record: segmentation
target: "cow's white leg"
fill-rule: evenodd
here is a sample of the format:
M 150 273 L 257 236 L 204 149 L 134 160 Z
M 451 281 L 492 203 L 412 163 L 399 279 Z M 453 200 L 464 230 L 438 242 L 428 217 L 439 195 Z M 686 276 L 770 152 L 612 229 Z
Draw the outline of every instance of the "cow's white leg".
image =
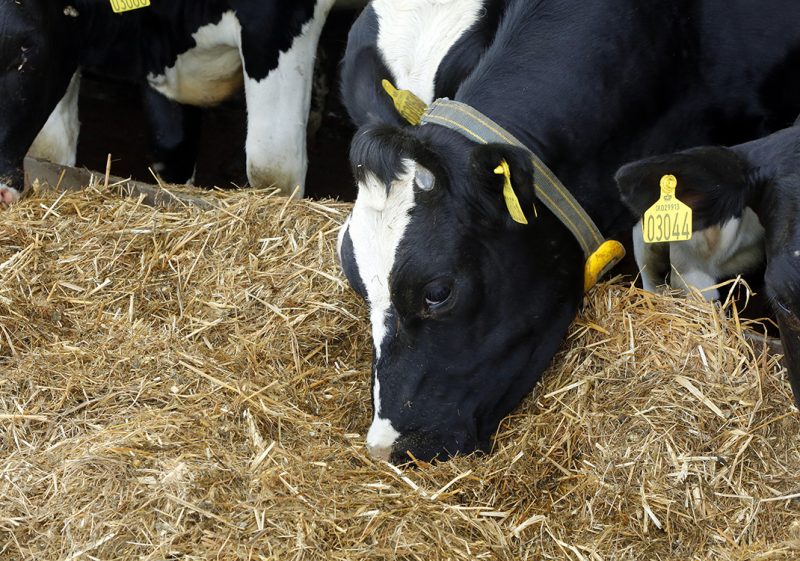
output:
M 245 68 L 245 91 L 248 114 L 246 148 L 248 180 L 253 187 L 278 187 L 286 194 L 303 195 L 307 166 L 306 137 L 315 55 L 320 34 L 333 0 L 319 0 L 316 5 L 313 18 L 306 23 L 288 50 L 280 54 L 277 68 L 271 71 L 265 78 L 258 80 L 249 77 Z
M 632 234 L 633 240 L 634 257 L 642 279 L 643 288 L 648 291 L 655 292 L 658 286 L 665 284 L 665 271 L 669 271 L 669 253 L 659 246 L 644 243 L 642 231 L 642 221 L 640 220 L 633 228 Z
M 704 298 L 709 301 L 718 300 L 720 296 L 718 289 L 707 290 L 708 287 L 715 285 L 719 281 L 707 272 L 699 269 L 693 269 L 681 271 L 674 267 L 672 273 L 670 286 L 677 289 L 682 290 L 688 293 L 690 287 L 700 290 Z
M 78 104 L 80 84 L 80 72 L 76 70 L 64 95 L 51 114 L 31 146 L 28 155 L 63 165 L 75 166 L 80 123 L 78 116 Z
M 670 243 L 670 261 L 672 268 L 670 276 L 670 286 L 683 292 L 688 293 L 691 287 L 701 290 L 705 300 L 714 300 L 719 298 L 719 290 L 703 290 L 717 283 L 717 277 L 714 273 L 715 261 L 715 249 L 718 245 L 713 241 L 718 238 L 719 228 L 709 228 L 705 230 L 694 232 L 692 239 L 684 242 Z

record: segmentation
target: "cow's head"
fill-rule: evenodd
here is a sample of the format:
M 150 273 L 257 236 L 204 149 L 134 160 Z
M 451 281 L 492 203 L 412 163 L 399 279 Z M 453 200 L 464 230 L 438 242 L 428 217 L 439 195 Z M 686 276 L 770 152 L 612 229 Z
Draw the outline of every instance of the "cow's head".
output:
M 373 337 L 373 420 L 366 439 L 371 455 L 396 462 L 409 461 L 409 455 L 425 461 L 487 448 L 500 421 L 532 388 L 556 351 L 580 303 L 583 283 L 582 251 L 566 228 L 535 197 L 531 162 L 523 150 L 505 145 L 475 145 L 456 133 L 433 125 L 406 129 L 383 126 L 361 129 L 355 136 L 350 155 L 360 191 L 351 215 L 341 230 L 338 252 L 349 283 L 369 303 Z M 530 224 L 520 225 L 510 218 L 503 196 L 504 177 L 494 172 L 503 159 L 509 164 L 512 184 Z

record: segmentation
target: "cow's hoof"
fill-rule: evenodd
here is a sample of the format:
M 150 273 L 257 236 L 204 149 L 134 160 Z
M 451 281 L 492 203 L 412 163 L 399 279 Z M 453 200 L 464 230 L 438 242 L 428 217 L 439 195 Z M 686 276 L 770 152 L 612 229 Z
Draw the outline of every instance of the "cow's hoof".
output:
M 13 188 L 0 183 L 0 204 L 9 205 L 18 201 L 21 195 L 20 192 Z
M 303 198 L 305 190 L 302 181 L 305 176 L 305 165 L 298 169 L 285 170 L 267 166 L 258 166 L 249 161 L 247 169 L 247 176 L 250 187 L 258 189 L 264 189 L 271 190 L 276 189 L 284 196 L 290 196 L 298 199 Z

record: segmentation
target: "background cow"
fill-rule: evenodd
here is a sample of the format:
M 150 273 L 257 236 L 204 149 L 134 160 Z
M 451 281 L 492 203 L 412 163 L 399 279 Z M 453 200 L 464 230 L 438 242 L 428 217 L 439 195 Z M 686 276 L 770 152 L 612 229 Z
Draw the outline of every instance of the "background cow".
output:
M 529 392 L 555 353 L 582 301 L 584 256 L 574 236 L 547 208 L 537 202 L 532 163 L 523 150 L 507 145 L 479 145 L 450 129 L 435 125 L 409 127 L 380 116 L 392 111 L 389 99 L 376 94 L 363 112 L 377 117 L 355 134 L 350 159 L 360 187 L 356 204 L 341 236 L 341 263 L 350 283 L 369 302 L 374 346 L 373 383 L 374 412 L 366 445 L 376 457 L 402 462 L 409 452 L 422 461 L 488 447 L 500 420 Z M 562 0 L 514 1 L 508 3 L 493 42 L 454 96 L 492 119 L 540 156 L 572 192 L 606 237 L 628 238 L 634 219 L 619 199 L 612 177 L 621 163 L 643 156 L 706 143 L 738 143 L 787 125 L 800 110 L 800 82 L 795 71 L 800 47 L 800 11 L 788 0 L 757 6 L 747 1 L 687 0 L 643 4 L 634 0 L 603 0 L 579 5 Z M 493 171 L 504 160 L 509 166 L 512 186 L 528 216 L 529 226 L 513 222 L 504 204 L 504 178 Z M 429 10 L 446 2 L 415 2 L 421 27 Z M 414 41 L 397 42 L 396 48 L 414 49 Z M 438 29 L 449 29 L 454 22 L 436 21 Z M 407 29 L 385 31 L 401 38 Z
M 287 193 L 303 183 L 307 166 L 305 139 L 314 59 L 319 35 L 333 0 L 269 0 L 259 3 L 242 0 L 153 0 L 152 6 L 116 15 L 107 0 L 46 1 L 34 0 L 23 2 L 3 0 L 0 4 L 0 58 L 3 62 L 0 87 L 0 201 L 10 202 L 18 198 L 23 186 L 22 159 L 32 144 L 34 153 L 64 164 L 74 164 L 78 131 L 77 94 L 81 66 L 117 76 L 147 82 L 146 104 L 158 153 L 166 160 L 156 167 L 170 177 L 184 176 L 193 164 L 191 143 L 198 125 L 196 111 L 173 102 L 198 106 L 216 104 L 244 86 L 249 115 L 246 145 L 247 173 L 251 185 L 264 187 L 274 184 Z
M 666 174 L 675 175 L 678 180 L 676 196 L 693 209 L 693 236 L 691 241 L 666 244 L 644 245 L 641 240 L 641 221 L 633 233 L 638 262 L 647 290 L 668 281 L 673 287 L 684 288 L 687 284 L 704 290 L 720 281 L 766 265 L 765 288 L 778 320 L 788 372 L 796 403 L 800 406 L 800 124 L 758 140 L 731 147 L 700 147 L 672 154 L 649 158 L 621 167 L 616 177 L 624 201 L 637 216 L 657 201 L 659 178 Z M 717 297 L 716 290 L 706 290 L 706 298 Z

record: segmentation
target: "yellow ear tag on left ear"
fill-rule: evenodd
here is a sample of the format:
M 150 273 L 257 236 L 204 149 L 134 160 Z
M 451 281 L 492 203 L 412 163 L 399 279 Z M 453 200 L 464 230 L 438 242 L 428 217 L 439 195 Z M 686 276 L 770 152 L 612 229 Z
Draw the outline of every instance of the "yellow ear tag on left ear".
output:
M 675 193 L 677 185 L 677 179 L 672 175 L 664 175 L 660 181 L 660 199 L 645 212 L 642 222 L 642 232 L 645 243 L 652 243 L 686 241 L 692 239 L 692 209 L 678 199 Z
M 500 164 L 494 171 L 495 174 L 504 176 L 504 182 L 503 193 L 507 208 L 513 220 L 518 223 L 527 225 L 528 221 L 522 210 L 519 200 L 514 192 L 511 180 L 511 174 L 509 166 L 506 160 L 501 160 Z
M 382 86 L 386 93 L 392 98 L 394 106 L 400 115 L 411 125 L 416 126 L 420 125 L 423 116 L 427 108 L 425 102 L 409 90 L 398 90 L 389 80 L 383 79 Z

